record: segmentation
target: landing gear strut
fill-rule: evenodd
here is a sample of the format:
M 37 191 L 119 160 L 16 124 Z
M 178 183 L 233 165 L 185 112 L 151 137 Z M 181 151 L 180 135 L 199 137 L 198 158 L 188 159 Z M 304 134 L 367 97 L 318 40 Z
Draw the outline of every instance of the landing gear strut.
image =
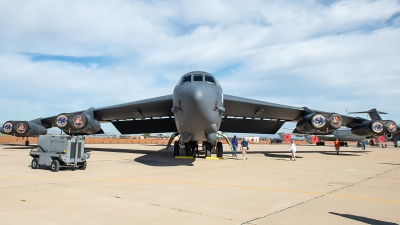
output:
M 29 143 L 28 137 L 26 137 L 25 146 L 29 146 L 30 142 Z

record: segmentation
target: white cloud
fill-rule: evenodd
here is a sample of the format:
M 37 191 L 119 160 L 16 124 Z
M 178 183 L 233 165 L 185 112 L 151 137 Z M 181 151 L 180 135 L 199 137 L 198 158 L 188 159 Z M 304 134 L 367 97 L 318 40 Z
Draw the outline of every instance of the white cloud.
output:
M 397 0 L 367 1 L 338 1 L 326 5 L 313 1 L 168 1 L 120 1 L 87 2 L 77 1 L 1 1 L 0 16 L 0 77 L 2 88 L 0 115 L 1 122 L 11 119 L 30 119 L 71 111 L 104 106 L 170 94 L 181 75 L 194 70 L 203 70 L 216 74 L 226 93 L 266 101 L 344 113 L 345 109 L 354 110 L 366 110 L 375 107 L 390 114 L 386 116 L 400 122 L 398 100 L 400 75 L 400 27 L 399 22 L 400 4 Z M 86 64 L 64 61 L 36 61 L 24 53 L 81 57 L 102 56 L 117 59 L 109 65 Z

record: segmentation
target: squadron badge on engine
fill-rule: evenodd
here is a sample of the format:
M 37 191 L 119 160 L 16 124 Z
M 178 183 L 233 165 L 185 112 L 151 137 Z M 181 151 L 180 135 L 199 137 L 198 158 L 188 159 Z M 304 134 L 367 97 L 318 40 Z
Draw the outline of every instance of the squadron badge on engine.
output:
M 67 124 L 67 116 L 63 115 L 59 115 L 56 120 L 56 123 L 58 127 L 65 127 Z
M 8 122 L 4 124 L 3 127 L 4 132 L 9 133 L 12 131 L 12 127 L 13 127 L 12 123 Z
M 76 129 L 81 129 L 85 124 L 85 118 L 81 115 L 76 115 L 73 119 L 73 127 Z
M 321 115 L 314 115 L 312 118 L 311 123 L 312 121 L 312 125 L 316 128 L 319 128 L 323 127 L 326 123 L 325 117 Z
M 393 133 L 397 131 L 397 127 L 395 123 L 391 121 L 390 121 L 385 125 L 387 126 L 387 130 L 391 133 Z
M 22 134 L 24 134 L 25 133 L 27 129 L 27 125 L 24 123 L 19 123 L 16 128 L 17 133 Z
M 333 114 L 330 119 L 330 124 L 332 127 L 337 129 L 341 127 L 342 125 L 342 120 L 341 116 L 340 116 L 337 114 Z
M 377 134 L 382 132 L 383 131 L 383 127 L 382 123 L 378 122 L 373 122 L 372 125 L 372 129 L 376 134 L 377 132 Z

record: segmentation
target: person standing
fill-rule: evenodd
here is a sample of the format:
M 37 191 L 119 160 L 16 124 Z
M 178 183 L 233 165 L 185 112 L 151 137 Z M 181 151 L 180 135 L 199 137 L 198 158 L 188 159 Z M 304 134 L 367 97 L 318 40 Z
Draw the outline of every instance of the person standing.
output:
M 243 157 L 243 160 L 247 160 L 248 156 L 247 155 L 248 146 L 248 142 L 244 137 L 241 143 L 241 149 Z
M 232 155 L 233 157 L 237 157 L 236 153 L 237 151 L 238 142 L 237 141 L 236 135 L 234 135 L 234 137 L 231 141 L 233 149 Z
M 337 153 L 338 154 L 339 154 L 340 146 L 340 144 L 339 139 L 335 139 L 337 140 L 334 142 L 335 149 Z
M 366 141 L 364 140 L 363 139 L 361 143 L 362 147 L 362 150 L 365 150 L 366 146 Z
M 292 140 L 291 143 L 291 147 L 290 151 L 292 154 L 291 160 L 296 161 L 296 154 L 295 156 L 296 152 L 296 146 L 294 140 Z

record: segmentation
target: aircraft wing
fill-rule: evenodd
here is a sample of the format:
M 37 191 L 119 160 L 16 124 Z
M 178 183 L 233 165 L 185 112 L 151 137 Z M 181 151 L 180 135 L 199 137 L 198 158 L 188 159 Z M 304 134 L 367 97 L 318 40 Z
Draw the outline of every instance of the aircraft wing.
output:
M 224 104 L 225 110 L 221 125 L 220 130 L 226 132 L 252 133 L 275 134 L 286 121 L 295 121 L 302 118 L 302 114 L 307 110 L 304 108 L 288 106 L 267 102 L 243 98 L 224 94 Z
M 100 122 L 111 122 L 121 134 L 153 133 L 170 132 L 175 132 L 177 131 L 176 127 L 171 110 L 172 106 L 172 95 L 163 96 L 149 99 L 147 99 L 128 103 L 93 109 L 94 118 Z M 41 118 L 42 124 L 47 128 L 56 126 L 55 121 L 57 116 L 51 116 L 53 117 Z M 81 113 L 85 110 L 74 112 L 75 113 Z
M 320 113 L 328 113 L 323 111 L 309 109 L 305 107 L 296 107 L 277 104 L 273 103 L 250 99 L 224 94 L 224 106 L 225 108 L 224 117 L 222 121 L 220 130 L 226 132 L 252 133 L 275 134 L 285 122 L 296 121 L 300 120 L 307 114 L 311 112 Z M 357 117 L 351 117 L 342 115 L 342 124 L 348 127 L 352 127 L 365 121 L 365 119 Z

